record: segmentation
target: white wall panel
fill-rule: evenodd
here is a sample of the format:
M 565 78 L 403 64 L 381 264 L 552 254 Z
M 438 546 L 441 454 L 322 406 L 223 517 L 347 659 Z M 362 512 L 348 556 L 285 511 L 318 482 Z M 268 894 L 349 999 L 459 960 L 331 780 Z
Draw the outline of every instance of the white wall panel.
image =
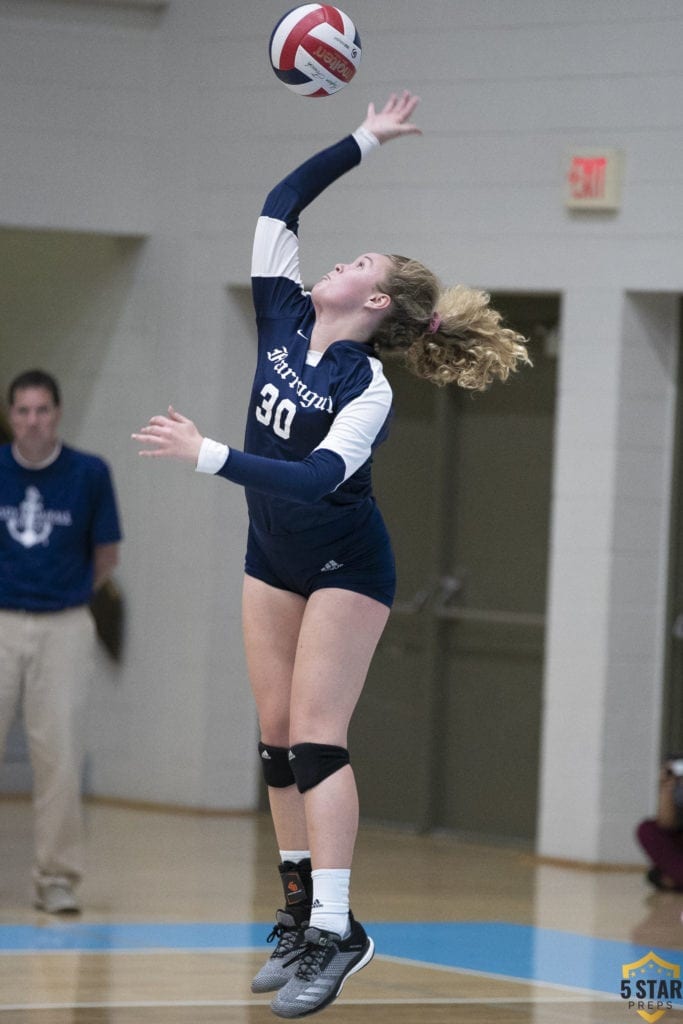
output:
M 380 0 L 354 6 L 365 54 L 357 80 L 330 101 L 302 100 L 278 83 L 266 64 L 267 37 L 284 8 L 280 0 L 179 0 L 169 5 L 0 0 L 0 253 L 11 258 L 17 238 L 8 230 L 147 236 L 146 244 L 127 250 L 88 296 L 90 275 L 70 283 L 81 326 L 73 330 L 62 306 L 54 329 L 39 317 L 28 322 L 21 303 L 42 297 L 25 284 L 11 297 L 15 332 L 6 317 L 0 337 L 0 368 L 4 380 L 29 355 L 50 360 L 71 394 L 71 440 L 111 455 L 121 492 L 127 537 L 121 574 L 130 616 L 126 661 L 119 671 L 103 662 L 92 722 L 94 789 L 112 795 L 222 806 L 252 806 L 256 783 L 254 714 L 245 683 L 239 631 L 239 587 L 245 518 L 242 494 L 219 481 L 194 480 L 176 467 L 140 465 L 129 448 L 128 435 L 146 416 L 173 400 L 217 437 L 239 442 L 253 355 L 251 323 L 236 287 L 246 284 L 253 223 L 265 193 L 300 157 L 357 127 L 368 103 L 405 84 L 423 97 L 418 117 L 425 135 L 380 151 L 307 213 L 302 239 L 306 280 L 369 246 L 412 254 L 430 263 L 446 283 L 460 279 L 494 289 L 561 292 L 570 297 L 561 341 L 547 701 L 566 718 L 574 707 L 589 750 L 577 784 L 587 787 L 585 843 L 575 849 L 549 796 L 570 797 L 558 782 L 560 758 L 571 754 L 571 731 L 547 720 L 544 845 L 564 856 L 607 857 L 624 832 L 620 782 L 603 762 L 619 745 L 605 718 L 616 677 L 662 672 L 651 638 L 662 606 L 668 475 L 666 432 L 672 401 L 672 330 L 662 293 L 683 291 L 683 122 L 683 13 L 679 0 L 423 0 Z M 569 214 L 562 205 L 564 153 L 587 145 L 619 148 L 625 155 L 622 209 L 613 214 Z M 656 757 L 656 712 L 650 713 L 640 767 Z M 645 597 L 657 607 L 643 618 L 640 654 L 630 628 Z M 624 316 L 624 293 L 640 293 Z M 53 263 L 48 280 L 65 282 Z M 655 522 L 657 542 L 642 539 Z

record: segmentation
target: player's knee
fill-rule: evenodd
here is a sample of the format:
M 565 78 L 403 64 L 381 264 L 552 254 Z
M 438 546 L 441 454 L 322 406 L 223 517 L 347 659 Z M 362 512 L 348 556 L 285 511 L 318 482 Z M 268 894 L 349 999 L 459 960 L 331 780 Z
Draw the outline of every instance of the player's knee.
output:
M 258 747 L 264 778 L 267 786 L 275 788 L 285 788 L 295 784 L 295 777 L 290 765 L 288 748 L 269 745 L 259 741 Z
M 313 743 L 300 743 L 292 746 L 289 753 L 290 763 L 298 790 L 303 793 L 314 787 L 336 772 L 350 763 L 349 751 L 345 748 L 333 745 Z

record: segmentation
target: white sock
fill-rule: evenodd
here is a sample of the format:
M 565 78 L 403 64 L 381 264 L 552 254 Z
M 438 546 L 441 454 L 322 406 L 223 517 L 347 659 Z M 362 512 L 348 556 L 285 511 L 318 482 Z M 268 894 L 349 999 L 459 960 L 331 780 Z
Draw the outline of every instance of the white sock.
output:
M 342 939 L 347 937 L 350 932 L 349 913 L 349 899 L 350 869 L 316 869 L 312 871 L 313 887 L 313 904 L 309 926 L 337 933 Z
M 287 861 L 297 864 L 304 859 L 310 859 L 311 854 L 309 850 L 278 850 L 282 864 Z

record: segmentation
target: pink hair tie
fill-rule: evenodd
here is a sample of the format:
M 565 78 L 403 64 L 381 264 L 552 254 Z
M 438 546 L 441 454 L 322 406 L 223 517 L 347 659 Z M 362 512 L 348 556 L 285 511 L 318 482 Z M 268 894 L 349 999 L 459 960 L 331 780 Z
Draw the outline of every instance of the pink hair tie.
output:
M 430 320 L 428 327 L 428 333 L 433 334 L 437 332 L 441 324 L 442 320 L 441 316 L 438 312 L 434 312 Z

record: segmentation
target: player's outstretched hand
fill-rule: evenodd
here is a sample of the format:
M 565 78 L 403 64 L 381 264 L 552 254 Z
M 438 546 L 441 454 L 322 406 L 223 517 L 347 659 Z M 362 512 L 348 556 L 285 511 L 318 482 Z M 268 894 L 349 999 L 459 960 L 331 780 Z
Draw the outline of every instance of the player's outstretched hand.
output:
M 419 102 L 419 97 L 415 96 L 406 90 L 399 94 L 392 94 L 381 111 L 376 111 L 373 103 L 369 104 L 366 118 L 362 126 L 374 134 L 381 144 L 392 139 L 405 135 L 416 134 L 421 134 L 421 131 L 410 119 Z
M 196 465 L 203 438 L 193 422 L 169 406 L 167 416 L 158 415 L 150 418 L 148 425 L 142 428 L 139 433 L 132 434 L 132 438 L 148 446 L 139 451 L 141 456 L 162 457 L 169 457 L 191 462 Z

